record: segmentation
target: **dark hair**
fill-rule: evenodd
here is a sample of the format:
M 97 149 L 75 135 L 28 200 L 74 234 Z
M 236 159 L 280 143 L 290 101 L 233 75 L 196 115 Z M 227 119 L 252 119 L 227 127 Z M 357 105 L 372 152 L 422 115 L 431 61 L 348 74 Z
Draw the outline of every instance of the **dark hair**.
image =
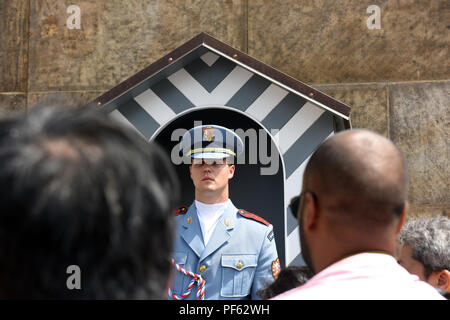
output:
M 306 266 L 292 266 L 281 269 L 277 279 L 267 287 L 258 291 L 258 295 L 263 299 L 267 300 L 272 298 L 280 294 L 289 290 L 300 286 L 307 282 L 311 278 L 313 277 L 313 272 Z
M 178 195 L 178 187 L 170 161 L 156 145 L 147 142 L 130 130 L 121 127 L 101 112 L 82 108 L 74 109 L 38 108 L 14 120 L 0 123 L 0 154 L 0 298 L 7 298 L 158 299 L 163 298 L 170 270 L 169 256 L 172 249 L 173 227 L 172 211 Z M 69 290 L 66 284 L 68 278 L 67 267 L 77 265 L 81 271 L 81 290 Z

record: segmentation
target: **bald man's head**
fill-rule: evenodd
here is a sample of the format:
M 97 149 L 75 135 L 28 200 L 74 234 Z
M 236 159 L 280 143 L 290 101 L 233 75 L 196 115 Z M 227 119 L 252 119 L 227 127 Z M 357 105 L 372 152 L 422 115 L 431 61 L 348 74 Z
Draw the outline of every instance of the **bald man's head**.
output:
M 372 225 L 389 223 L 396 217 L 401 216 L 407 197 L 407 174 L 403 157 L 401 153 L 391 141 L 375 133 L 365 130 L 348 130 L 335 135 L 322 144 L 311 157 L 305 170 L 303 190 L 314 192 L 318 198 L 319 204 L 324 211 L 329 213 L 330 217 L 345 223 L 350 222 L 354 225 L 361 225 L 365 223 Z

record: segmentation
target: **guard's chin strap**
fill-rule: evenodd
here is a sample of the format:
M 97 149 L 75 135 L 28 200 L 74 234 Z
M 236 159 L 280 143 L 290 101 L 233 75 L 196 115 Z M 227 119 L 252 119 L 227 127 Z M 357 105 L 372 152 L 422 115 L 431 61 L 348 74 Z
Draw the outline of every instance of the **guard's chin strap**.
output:
M 168 293 L 169 297 L 170 299 L 170 297 L 176 300 L 181 300 L 189 296 L 196 282 L 198 287 L 197 290 L 197 300 L 204 300 L 205 298 L 205 286 L 206 282 L 201 276 L 201 275 L 191 272 L 188 271 L 181 267 L 172 259 L 172 263 L 176 268 L 178 271 L 188 276 L 191 276 L 192 278 L 187 288 L 186 292 L 183 293 L 179 295 L 174 294 L 170 288 L 168 289 Z

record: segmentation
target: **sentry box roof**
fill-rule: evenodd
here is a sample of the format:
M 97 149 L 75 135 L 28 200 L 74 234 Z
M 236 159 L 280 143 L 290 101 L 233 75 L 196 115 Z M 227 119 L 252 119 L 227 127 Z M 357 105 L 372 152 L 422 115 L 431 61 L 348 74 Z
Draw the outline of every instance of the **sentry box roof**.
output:
M 336 132 L 350 128 L 350 107 L 222 42 L 207 34 L 201 33 L 91 102 L 91 106 L 100 107 L 112 117 L 135 130 L 147 140 L 156 140 L 170 153 L 174 145 L 170 133 L 177 128 L 191 129 L 196 121 L 201 120 L 205 124 L 212 123 L 231 128 L 255 128 L 268 132 L 280 158 L 280 169 L 275 175 L 262 176 L 250 165 L 238 167 L 234 185 L 230 181 L 230 197 L 236 206 L 258 214 L 273 224 L 279 256 L 283 265 L 302 264 L 298 235 L 298 225 L 290 210 L 289 203 L 292 198 L 300 193 L 304 168 L 309 157 L 321 142 Z M 187 170 L 181 168 L 178 172 L 184 191 L 182 197 L 186 205 L 194 200 L 193 187 Z

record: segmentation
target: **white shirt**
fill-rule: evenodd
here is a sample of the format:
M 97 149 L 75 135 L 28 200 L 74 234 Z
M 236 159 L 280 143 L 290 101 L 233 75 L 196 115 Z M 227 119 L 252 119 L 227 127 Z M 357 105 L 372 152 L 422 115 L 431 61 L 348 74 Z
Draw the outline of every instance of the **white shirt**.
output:
M 213 204 L 206 204 L 195 200 L 195 205 L 197 209 L 197 213 L 199 220 L 202 232 L 204 244 L 206 246 L 211 236 L 220 217 L 221 217 L 230 201 L 230 200 L 223 203 Z
M 427 283 L 419 280 L 417 276 L 409 274 L 403 267 L 401 267 L 393 257 L 387 254 L 379 253 L 360 253 L 343 259 L 329 266 L 317 274 L 303 285 L 276 296 L 274 300 L 295 300 L 328 299 L 338 300 L 349 299 L 359 300 L 366 299 L 393 299 L 391 300 L 402 299 L 424 300 L 433 299 L 444 299 L 434 288 Z

